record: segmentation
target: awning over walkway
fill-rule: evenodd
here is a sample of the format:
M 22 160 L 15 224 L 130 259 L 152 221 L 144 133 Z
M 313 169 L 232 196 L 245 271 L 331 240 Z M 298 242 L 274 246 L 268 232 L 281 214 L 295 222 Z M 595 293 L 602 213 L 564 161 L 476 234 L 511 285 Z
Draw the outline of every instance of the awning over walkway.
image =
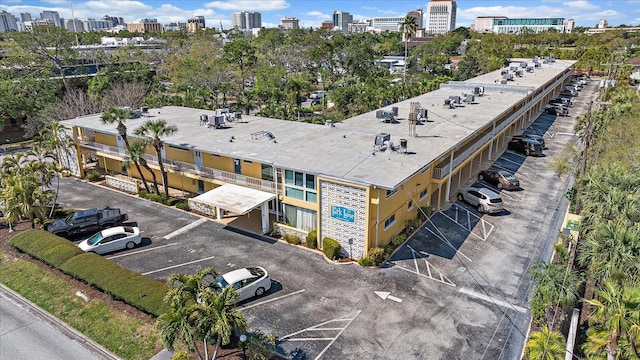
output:
M 233 184 L 225 184 L 196 197 L 190 200 L 206 204 L 211 206 L 220 208 L 237 214 L 244 215 L 262 204 L 275 198 L 275 194 L 240 186 Z

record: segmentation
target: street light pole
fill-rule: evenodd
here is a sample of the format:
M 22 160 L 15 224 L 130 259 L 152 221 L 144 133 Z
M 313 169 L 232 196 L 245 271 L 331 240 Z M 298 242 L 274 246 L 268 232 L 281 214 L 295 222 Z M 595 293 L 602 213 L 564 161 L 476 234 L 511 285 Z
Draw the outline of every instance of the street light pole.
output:
M 246 360 L 246 346 L 247 336 L 244 334 L 243 334 L 239 336 L 239 341 L 240 339 L 241 344 L 240 344 L 243 351 L 243 360 Z

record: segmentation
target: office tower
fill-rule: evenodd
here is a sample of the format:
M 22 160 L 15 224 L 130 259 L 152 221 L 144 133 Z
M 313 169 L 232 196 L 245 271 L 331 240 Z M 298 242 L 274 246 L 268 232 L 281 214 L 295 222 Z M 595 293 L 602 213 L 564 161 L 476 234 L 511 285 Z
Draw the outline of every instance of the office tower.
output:
M 282 17 L 280 21 L 280 28 L 285 29 L 299 29 L 299 19 L 294 17 Z
M 25 12 L 20 14 L 21 18 L 21 21 L 25 22 L 30 21 L 32 21 L 32 17 L 30 13 L 29 12 Z
M 188 30 L 192 32 L 197 30 L 200 29 L 204 29 L 205 27 L 205 20 L 204 16 L 197 16 L 195 15 L 190 18 L 189 18 L 187 22 L 187 26 Z
M 17 31 L 18 29 L 17 25 L 17 21 L 14 15 L 3 10 L 3 11 L 0 12 L 0 33 L 12 31 Z
M 344 33 L 348 33 L 348 24 L 353 22 L 353 16 L 347 12 L 339 11 L 334 11 L 333 14 L 333 26 L 338 29 Z
M 239 29 L 245 29 L 262 28 L 261 17 L 261 13 L 257 12 L 241 12 L 239 13 L 234 13 L 232 17 L 232 27 Z
M 63 23 L 60 17 L 58 12 L 54 11 L 42 11 L 40 15 L 40 19 L 43 20 L 50 20 L 54 26 L 61 27 L 63 27 Z
M 432 0 L 427 4 L 426 32 L 430 34 L 444 34 L 455 29 L 456 13 L 457 8 L 455 0 Z

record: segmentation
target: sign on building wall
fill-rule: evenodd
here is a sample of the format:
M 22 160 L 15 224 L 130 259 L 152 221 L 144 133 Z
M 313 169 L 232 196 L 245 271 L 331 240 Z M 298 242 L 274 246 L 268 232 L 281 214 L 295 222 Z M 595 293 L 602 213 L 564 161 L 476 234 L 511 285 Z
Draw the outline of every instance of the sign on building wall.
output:
M 367 242 L 366 235 L 367 220 L 366 213 L 368 201 L 366 189 L 347 185 L 334 183 L 326 180 L 320 180 L 320 217 L 319 240 L 325 237 L 333 238 L 341 244 L 343 251 L 347 253 L 351 252 L 350 256 L 356 259 L 365 256 L 366 242 Z

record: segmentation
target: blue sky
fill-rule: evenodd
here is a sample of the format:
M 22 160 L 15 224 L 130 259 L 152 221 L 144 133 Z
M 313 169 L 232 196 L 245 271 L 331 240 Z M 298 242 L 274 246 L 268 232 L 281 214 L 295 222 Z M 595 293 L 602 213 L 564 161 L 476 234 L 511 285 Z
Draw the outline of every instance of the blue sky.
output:
M 354 15 L 354 19 L 366 19 L 378 16 L 404 16 L 408 11 L 420 8 L 426 10 L 427 0 L 389 0 L 385 1 L 371 0 L 219 0 L 205 1 L 183 0 L 14 0 L 0 0 L 0 10 L 5 10 L 18 16 L 22 12 L 29 12 L 36 18 L 43 9 L 57 11 L 66 19 L 71 18 L 71 6 L 77 18 L 99 18 L 104 15 L 121 16 L 129 23 L 144 18 L 157 18 L 159 22 L 184 21 L 192 15 L 204 15 L 208 27 L 219 27 L 221 23 L 224 28 L 231 27 L 231 14 L 240 11 L 256 11 L 262 14 L 263 27 L 276 27 L 282 17 L 297 17 L 302 27 L 319 27 L 322 22 L 330 19 L 334 10 L 346 11 Z M 640 0 L 496 0 L 457 0 L 458 10 L 456 26 L 468 26 L 474 22 L 476 16 L 499 15 L 512 18 L 529 17 L 560 17 L 576 19 L 576 26 L 594 26 L 604 17 L 612 27 L 622 24 L 639 26 L 640 22 Z

